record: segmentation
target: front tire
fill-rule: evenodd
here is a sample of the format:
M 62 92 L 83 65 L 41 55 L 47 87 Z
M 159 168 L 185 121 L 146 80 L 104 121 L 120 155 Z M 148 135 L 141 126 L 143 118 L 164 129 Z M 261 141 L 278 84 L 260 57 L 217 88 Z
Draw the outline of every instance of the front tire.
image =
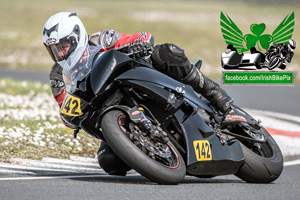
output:
M 130 140 L 127 134 L 129 130 L 129 125 L 130 121 L 126 115 L 122 112 L 118 110 L 112 110 L 105 114 L 102 119 L 101 126 L 103 134 L 106 140 L 109 145 L 113 150 L 124 162 L 135 170 L 142 175 L 152 181 L 161 184 L 177 184 L 184 179 L 186 171 L 185 163 L 182 157 L 176 148 L 169 142 L 165 145 L 168 145 L 167 149 L 170 151 L 171 158 L 169 163 L 166 161 L 161 162 L 160 159 L 163 160 L 165 159 L 158 158 L 157 160 L 150 157 L 141 150 L 141 144 L 138 145 L 133 143 L 132 138 Z

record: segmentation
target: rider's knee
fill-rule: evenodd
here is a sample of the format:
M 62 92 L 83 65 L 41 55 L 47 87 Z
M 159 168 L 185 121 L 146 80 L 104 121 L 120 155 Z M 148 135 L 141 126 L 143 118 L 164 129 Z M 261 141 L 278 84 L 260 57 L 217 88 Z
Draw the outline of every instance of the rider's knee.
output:
M 154 51 L 151 57 L 153 62 L 154 67 L 158 70 L 178 80 L 180 80 L 186 76 L 191 70 L 192 66 L 190 62 L 186 56 L 183 49 L 174 44 L 165 43 L 167 44 L 157 45 L 154 47 Z
M 97 154 L 98 158 L 98 162 L 101 168 L 107 173 L 111 175 L 126 175 L 127 171 L 129 171 L 131 168 L 120 159 L 112 150 L 104 141 L 102 141 L 99 149 Z

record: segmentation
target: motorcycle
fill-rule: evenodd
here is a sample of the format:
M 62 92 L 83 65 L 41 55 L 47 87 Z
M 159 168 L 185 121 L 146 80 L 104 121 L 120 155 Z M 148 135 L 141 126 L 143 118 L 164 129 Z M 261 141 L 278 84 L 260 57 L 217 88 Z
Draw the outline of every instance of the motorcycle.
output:
M 246 182 L 255 183 L 271 183 L 279 177 L 283 168 L 283 159 L 280 149 L 269 133 L 262 127 L 260 123 L 239 107 L 234 105 L 229 113 L 222 114 L 206 99 L 193 91 L 192 87 L 184 84 L 156 70 L 148 63 L 141 59 L 134 59 L 130 56 L 118 51 L 110 50 L 99 54 L 96 47 L 86 60 L 88 49 L 75 65 L 64 67 L 63 72 L 67 93 L 60 111 L 64 119 L 78 127 L 74 133 L 76 137 L 79 129 L 83 129 L 88 134 L 107 143 L 112 149 L 126 164 L 146 178 L 159 184 L 177 184 L 183 180 L 186 175 L 206 178 L 223 175 L 233 174 Z

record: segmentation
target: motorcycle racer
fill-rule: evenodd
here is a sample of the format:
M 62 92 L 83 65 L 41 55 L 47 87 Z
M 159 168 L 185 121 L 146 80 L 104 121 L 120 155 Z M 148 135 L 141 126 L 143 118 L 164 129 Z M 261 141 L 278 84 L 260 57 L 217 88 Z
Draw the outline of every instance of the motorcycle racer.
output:
M 150 33 L 146 32 L 137 33 L 133 35 L 125 33 L 121 33 L 114 30 L 105 30 L 95 33 L 89 37 L 82 22 L 75 13 L 61 12 L 50 17 L 46 22 L 43 29 L 43 42 L 50 55 L 54 62 L 49 76 L 51 89 L 54 97 L 60 107 L 61 107 L 66 94 L 65 83 L 63 76 L 63 66 L 71 63 L 66 63 L 67 58 L 71 57 L 72 62 L 77 62 L 85 52 L 88 46 L 101 46 L 100 52 L 108 51 L 112 49 L 121 51 L 127 53 L 133 53 L 133 57 L 137 58 L 139 57 L 148 56 L 157 70 L 179 81 L 192 86 L 195 91 L 201 94 L 217 107 L 222 113 L 226 113 L 230 110 L 233 99 L 216 83 L 201 73 L 188 59 L 185 55 L 184 50 L 173 44 L 168 44 L 156 45 L 153 50 L 154 42 L 154 38 Z M 98 160 L 101 167 L 108 173 L 112 175 L 125 175 L 130 168 L 121 160 L 114 153 L 106 143 L 102 141 L 98 153 Z M 67 127 L 76 129 L 76 127 L 68 122 L 61 116 L 62 120 Z
M 293 52 L 296 47 L 296 43 L 294 40 L 290 39 L 288 43 L 289 44 L 281 43 L 272 45 L 265 54 L 265 60 L 264 65 L 270 70 L 274 69 L 274 68 L 278 67 L 282 69 L 285 69 L 286 67 L 285 61 L 288 61 L 286 62 L 290 63 L 293 57 L 294 53 L 295 52 Z

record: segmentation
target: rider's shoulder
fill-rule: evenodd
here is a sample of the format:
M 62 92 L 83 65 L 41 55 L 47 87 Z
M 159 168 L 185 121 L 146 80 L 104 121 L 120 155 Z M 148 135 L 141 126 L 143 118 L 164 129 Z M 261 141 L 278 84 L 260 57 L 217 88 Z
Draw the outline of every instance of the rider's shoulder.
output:
M 52 65 L 51 70 L 52 71 L 61 71 L 62 69 L 61 65 L 60 65 L 56 62 Z
M 57 79 L 57 78 L 62 76 L 62 72 L 63 68 L 57 63 L 55 62 L 52 67 L 49 75 L 50 79 Z
M 101 31 L 92 34 L 89 40 L 89 44 L 95 46 L 101 45 L 106 48 L 114 45 L 119 38 L 123 34 L 115 30 L 109 29 L 111 30 L 106 29 Z

